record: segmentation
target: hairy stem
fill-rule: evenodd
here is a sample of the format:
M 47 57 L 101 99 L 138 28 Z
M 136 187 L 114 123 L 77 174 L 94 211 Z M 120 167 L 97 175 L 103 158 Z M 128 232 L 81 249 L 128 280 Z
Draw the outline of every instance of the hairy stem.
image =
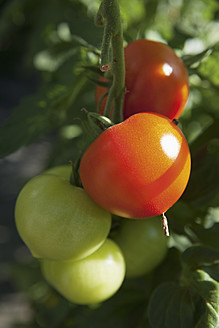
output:
M 123 109 L 125 86 L 125 68 L 124 59 L 123 38 L 123 34 L 119 9 L 118 0 L 103 0 L 98 11 L 96 18 L 96 24 L 100 26 L 104 25 L 104 34 L 102 44 L 100 63 L 100 69 L 105 72 L 112 69 L 113 82 L 109 92 L 105 108 L 104 115 L 111 118 L 116 123 L 123 121 Z

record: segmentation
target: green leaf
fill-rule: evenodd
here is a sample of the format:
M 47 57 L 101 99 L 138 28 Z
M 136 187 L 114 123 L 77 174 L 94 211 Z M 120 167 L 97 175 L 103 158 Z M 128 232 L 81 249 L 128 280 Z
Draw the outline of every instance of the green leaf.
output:
M 181 286 L 175 283 L 169 282 L 164 283 L 157 287 L 153 293 L 149 303 L 148 312 L 151 327 L 156 328 L 173 328 L 177 327 L 182 328 L 196 327 L 215 328 L 217 324 L 219 309 L 219 284 L 209 276 L 218 274 L 218 269 L 219 251 L 202 246 L 195 246 L 188 249 L 182 254 L 183 268 L 183 273 L 181 281 Z M 206 267 L 209 273 L 204 271 Z M 198 269 L 200 266 L 202 270 Z
M 199 268 L 204 265 L 213 265 L 217 263 L 219 263 L 219 251 L 215 249 L 205 246 L 195 246 L 188 248 L 182 255 L 182 260 L 186 266 L 188 266 L 190 270 L 195 270 Z
M 23 145 L 28 145 L 32 143 L 39 138 L 43 137 L 48 127 L 48 123 L 46 120 L 48 113 L 47 103 L 43 99 L 42 95 L 40 93 L 39 95 L 31 96 L 26 99 L 22 101 L 21 105 L 15 109 L 12 115 L 5 123 L 0 130 L 0 157 L 3 157 L 13 152 Z
M 219 162 L 216 154 L 212 153 L 208 150 L 207 145 L 204 145 L 199 151 L 192 156 L 192 167 L 190 179 L 187 187 L 185 192 L 182 197 L 182 200 L 187 202 L 191 204 L 196 210 L 206 206 L 211 199 L 215 196 L 218 190 L 219 170 Z
M 205 303 L 205 310 L 204 314 L 203 314 L 195 327 L 196 328 L 214 328 L 218 327 L 219 321 L 219 284 L 212 279 L 210 277 L 207 273 L 201 270 L 197 270 L 199 271 L 194 272 L 192 276 L 193 285 L 200 296 L 204 299 Z
M 202 313 L 199 313 L 199 319 L 195 327 L 196 328 L 214 328 L 218 326 L 219 320 L 219 283 L 212 278 L 218 277 L 219 251 L 208 247 L 202 246 L 195 246 L 188 249 L 184 252 L 182 256 L 183 266 L 183 271 L 182 280 L 186 286 L 190 286 L 194 291 L 202 300 L 204 307 Z
M 111 298 L 101 304 L 94 304 L 88 307 L 86 306 L 76 306 L 73 310 L 63 323 L 62 327 L 81 328 L 116 328 L 114 327 L 125 328 L 129 327 L 132 328 L 149 328 L 147 321 L 148 320 L 144 320 L 144 325 L 142 322 L 142 317 L 145 311 L 145 297 L 146 297 L 144 289 L 140 283 L 139 285 L 139 281 L 131 280 L 125 282 L 121 289 Z
M 71 59 L 71 57 L 77 55 L 77 49 L 73 48 L 71 44 L 67 44 L 69 45 L 69 49 L 62 49 L 62 51 L 52 48 L 53 49 L 46 49 L 39 52 L 34 58 L 34 63 L 35 67 L 39 70 L 51 72 L 54 72 L 58 70 L 66 61 Z
M 201 269 L 207 273 L 208 273 L 209 276 L 216 281 L 219 282 L 219 263 L 216 263 L 216 264 L 209 266 L 201 266 Z
M 149 320 L 152 328 L 157 328 L 194 328 L 194 304 L 190 294 L 189 289 L 179 286 L 173 283 L 164 283 L 157 288 L 152 295 L 149 305 L 148 310 Z
M 88 43 L 82 38 L 74 35 L 70 35 L 69 38 L 71 40 L 61 40 L 58 35 L 55 43 L 51 45 L 46 49 L 42 50 L 35 55 L 34 60 L 35 67 L 40 70 L 45 71 L 54 72 L 58 70 L 65 62 L 71 59 L 72 63 L 72 56 L 77 57 L 78 54 L 81 47 L 86 49 L 87 52 L 92 52 L 97 55 L 99 53 L 97 48 L 93 46 Z M 76 61 L 77 65 L 79 63 Z M 73 62 L 72 65 L 73 67 Z
M 219 87 L 219 70 L 214 68 L 218 66 L 217 65 L 219 58 L 219 49 L 218 42 L 217 47 L 217 51 L 214 51 L 211 56 L 208 57 L 206 61 L 203 62 L 199 69 L 200 74 L 204 77 L 210 80 L 212 84 L 216 86 L 217 87 Z
M 192 227 L 192 230 L 203 244 L 207 245 L 216 249 L 219 250 L 218 235 L 219 237 L 219 223 L 215 223 L 211 228 L 205 229 L 201 226 L 200 225 L 196 225 Z
M 177 233 L 182 235 L 185 232 L 184 227 L 187 225 L 192 223 L 195 219 L 194 215 L 194 211 L 191 208 L 188 203 L 187 203 L 182 200 L 180 200 L 174 204 L 168 211 L 167 213 L 171 228 Z
M 212 46 L 211 48 L 208 48 L 201 52 L 197 54 L 193 55 L 185 55 L 181 58 L 186 66 L 189 68 L 195 64 L 198 65 L 200 64 L 202 60 L 203 60 L 209 56 L 210 56 L 213 50 Z
M 75 79 L 73 85 L 68 90 L 65 86 L 59 85 L 55 85 L 53 88 L 40 91 L 37 95 L 31 96 L 23 100 L 18 108 L 14 110 L 12 115 L 4 124 L 0 129 L 0 157 L 3 157 L 13 152 L 22 146 L 26 146 L 41 138 L 50 132 L 64 124 L 64 123 L 67 118 L 67 114 L 69 109 L 82 89 L 87 80 L 84 76 L 80 76 Z M 79 111 L 81 108 L 75 108 Z
M 213 121 L 213 122 L 207 129 L 194 140 L 190 146 L 191 152 L 194 153 L 198 151 L 202 146 L 208 142 L 209 142 L 215 138 L 218 138 L 219 136 L 218 126 L 219 124 L 219 118 L 218 118 Z

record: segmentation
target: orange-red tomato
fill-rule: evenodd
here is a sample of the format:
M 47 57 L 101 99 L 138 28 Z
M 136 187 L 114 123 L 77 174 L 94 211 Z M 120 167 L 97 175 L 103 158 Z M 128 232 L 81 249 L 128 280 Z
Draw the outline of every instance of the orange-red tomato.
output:
M 161 115 L 152 113 L 140 113 L 132 116 L 123 122 L 113 126 L 104 131 L 87 149 L 83 155 L 80 166 L 80 176 L 84 188 L 93 200 L 102 207 L 114 214 L 129 218 L 144 218 L 162 214 L 174 204 L 182 194 L 187 184 L 190 175 L 191 161 L 190 152 L 185 138 L 180 129 L 169 119 Z
M 144 39 L 140 39 L 132 42 L 126 46 L 124 50 L 126 74 L 125 80 L 126 92 L 124 102 L 124 119 L 139 112 L 153 112 L 163 114 L 171 119 L 178 118 L 182 114 L 188 98 L 189 90 L 188 76 L 186 68 L 181 60 L 170 47 L 163 43 Z M 108 89 L 97 85 L 96 92 L 96 105 L 99 100 Z M 100 114 L 104 114 L 104 109 L 106 102 L 106 98 L 104 98 L 100 107 Z

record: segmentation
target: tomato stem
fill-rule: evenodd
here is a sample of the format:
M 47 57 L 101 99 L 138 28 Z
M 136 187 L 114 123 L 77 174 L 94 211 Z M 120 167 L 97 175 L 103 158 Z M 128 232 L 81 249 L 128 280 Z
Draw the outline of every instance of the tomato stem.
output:
M 175 125 L 178 125 L 179 124 L 179 120 L 174 118 L 173 120 L 172 120 Z
M 108 71 L 112 68 L 113 81 L 112 85 L 110 89 L 105 108 L 104 115 L 111 118 L 116 123 L 120 123 L 123 119 L 123 108 L 125 88 L 125 66 L 124 59 L 123 38 L 123 34 L 119 7 L 118 0 L 103 0 L 99 8 L 96 18 L 96 23 L 99 27 L 104 25 L 104 33 L 102 42 L 102 46 L 100 60 L 100 70 L 104 72 Z
M 166 218 L 165 213 L 163 213 L 162 216 L 162 226 L 165 236 L 169 236 L 169 232 L 168 223 L 167 216 Z

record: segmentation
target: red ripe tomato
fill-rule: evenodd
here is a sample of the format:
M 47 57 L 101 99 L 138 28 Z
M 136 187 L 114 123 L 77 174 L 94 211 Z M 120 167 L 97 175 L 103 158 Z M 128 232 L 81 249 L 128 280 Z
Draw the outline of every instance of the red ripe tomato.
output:
M 108 211 L 117 215 L 129 218 L 144 218 L 162 214 L 174 204 L 179 198 L 183 192 L 186 186 L 190 175 L 191 161 L 188 145 L 184 136 L 179 128 L 169 119 L 161 115 L 152 113 L 140 113 L 132 116 L 123 122 L 113 126 L 104 131 L 87 149 L 83 155 L 80 166 L 80 176 L 84 188 L 93 200 Z
M 130 43 L 124 50 L 126 71 L 125 84 L 127 90 L 124 101 L 124 119 L 134 114 L 141 112 L 153 112 L 161 114 L 170 118 L 170 119 L 177 118 L 182 114 L 188 98 L 189 90 L 188 76 L 186 68 L 181 60 L 170 47 L 163 43 L 144 39 L 140 39 Z M 96 92 L 96 105 L 101 97 L 108 89 L 97 85 Z M 100 106 L 100 114 L 104 114 L 104 109 L 106 102 L 105 97 Z M 106 80 L 102 77 L 102 81 Z

